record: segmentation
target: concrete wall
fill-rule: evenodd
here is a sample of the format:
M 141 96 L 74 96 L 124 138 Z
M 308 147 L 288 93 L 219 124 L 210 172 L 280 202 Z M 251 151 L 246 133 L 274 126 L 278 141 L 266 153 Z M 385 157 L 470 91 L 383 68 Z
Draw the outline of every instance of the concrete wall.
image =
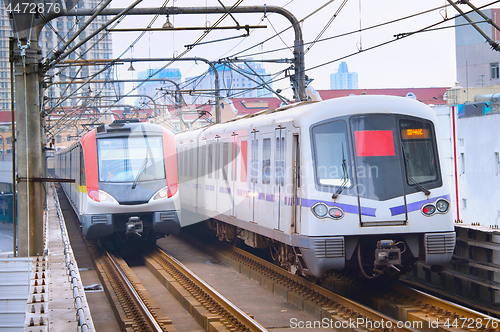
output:
M 485 226 L 498 225 L 500 221 L 500 176 L 498 172 L 498 163 L 495 153 L 500 153 L 500 137 L 499 133 L 500 123 L 500 114 L 492 114 L 477 117 L 463 118 L 457 120 L 457 129 L 458 137 L 457 148 L 458 158 L 460 209 L 461 218 L 467 223 L 478 222 Z

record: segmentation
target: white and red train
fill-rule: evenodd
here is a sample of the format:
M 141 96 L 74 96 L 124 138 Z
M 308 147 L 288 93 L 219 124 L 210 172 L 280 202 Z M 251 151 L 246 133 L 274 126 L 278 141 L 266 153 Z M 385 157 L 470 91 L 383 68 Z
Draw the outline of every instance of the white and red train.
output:
M 180 207 L 178 188 L 177 160 L 174 134 L 157 125 L 123 120 L 107 125 L 102 125 L 86 134 L 69 148 L 55 154 L 55 169 L 57 178 L 75 179 L 75 183 L 60 183 L 79 218 L 84 236 L 90 239 L 112 237 L 116 240 L 127 241 L 130 237 L 144 241 L 151 245 L 155 243 L 158 236 L 178 233 L 180 229 L 179 217 Z
M 331 269 L 359 268 L 366 277 L 406 271 L 418 260 L 434 266 L 446 265 L 451 259 L 455 244 L 453 217 L 450 211 L 450 194 L 439 158 L 440 147 L 435 113 L 427 106 L 409 98 L 382 96 L 353 96 L 320 102 L 305 102 L 219 124 L 176 134 L 179 169 L 179 178 L 182 210 L 181 227 L 204 221 L 219 238 L 232 242 L 242 241 L 251 247 L 270 248 L 273 258 L 283 266 L 304 274 L 320 277 Z

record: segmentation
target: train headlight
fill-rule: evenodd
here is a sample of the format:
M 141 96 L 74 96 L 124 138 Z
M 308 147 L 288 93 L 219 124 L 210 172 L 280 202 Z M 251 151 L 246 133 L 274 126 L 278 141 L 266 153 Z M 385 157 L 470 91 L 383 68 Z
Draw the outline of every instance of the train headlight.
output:
M 312 207 L 313 212 L 316 216 L 321 218 L 326 216 L 327 212 L 328 214 L 328 209 L 326 205 L 322 203 L 319 203 Z
M 446 213 L 447 212 L 449 208 L 449 203 L 445 200 L 443 199 L 439 199 L 436 203 L 436 207 L 438 211 L 442 213 Z
M 344 214 L 343 210 L 337 207 L 334 207 L 329 210 L 329 214 L 332 218 L 337 219 L 341 219 L 344 215 Z
M 161 189 L 153 195 L 153 201 L 168 198 L 172 196 L 168 186 Z
M 429 216 L 433 214 L 435 212 L 436 208 L 434 205 L 430 204 L 426 205 L 422 208 L 422 213 L 425 215 Z
M 89 191 L 88 196 L 93 200 L 97 202 L 113 204 L 118 204 L 118 202 L 109 194 L 101 190 L 96 190 L 94 189 Z

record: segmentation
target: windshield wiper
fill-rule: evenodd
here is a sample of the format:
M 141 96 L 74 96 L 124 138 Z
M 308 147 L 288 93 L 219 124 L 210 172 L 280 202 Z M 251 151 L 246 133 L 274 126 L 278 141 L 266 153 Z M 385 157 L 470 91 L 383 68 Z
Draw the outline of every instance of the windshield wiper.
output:
M 148 146 L 148 151 L 146 152 L 146 156 L 140 168 L 138 173 L 135 178 L 132 186 L 131 189 L 135 189 L 140 178 L 145 171 L 146 170 L 146 166 L 148 161 L 148 156 L 149 148 Z
M 410 160 L 409 157 L 407 157 L 403 144 L 402 145 L 402 149 L 405 165 L 405 169 L 407 173 L 408 179 L 411 183 L 412 184 L 416 186 L 427 196 L 428 196 L 432 193 L 429 190 L 424 187 L 418 182 L 413 178 L 410 170 L 409 163 Z
M 337 199 L 338 197 L 346 187 L 348 182 L 347 167 L 344 151 L 344 146 L 342 142 L 342 158 L 343 156 L 342 163 L 343 176 L 342 179 L 343 181 L 340 186 L 335 193 L 332 194 L 332 199 Z

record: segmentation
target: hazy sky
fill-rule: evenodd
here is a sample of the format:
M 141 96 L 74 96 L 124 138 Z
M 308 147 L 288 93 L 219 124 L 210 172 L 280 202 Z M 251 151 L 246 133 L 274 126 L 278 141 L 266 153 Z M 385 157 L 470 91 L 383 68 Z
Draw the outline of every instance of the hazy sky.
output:
M 348 36 L 334 38 L 314 44 L 305 56 L 306 74 L 315 80 L 310 84 L 317 90 L 330 89 L 330 74 L 337 72 L 340 61 L 346 61 L 350 72 L 358 72 L 359 88 L 452 87 L 456 79 L 455 66 L 455 42 L 454 29 L 450 28 L 417 34 L 395 41 L 395 35 L 420 30 L 454 16 L 457 12 L 451 7 L 420 15 L 359 33 L 358 30 L 416 14 L 447 4 L 445 0 L 422 0 L 418 1 L 400 0 L 354 0 L 348 1 L 336 0 L 303 22 L 302 29 L 305 43 L 313 41 L 338 11 L 337 15 L 321 37 L 323 39 L 355 31 L 357 32 Z M 215 60 L 236 55 L 241 57 L 253 54 L 253 59 L 268 59 L 293 58 L 293 47 L 294 37 L 292 29 L 262 44 L 262 42 L 290 25 L 282 15 L 269 13 L 265 16 L 261 13 L 234 15 L 240 25 L 267 25 L 266 29 L 254 29 L 248 37 L 196 46 L 184 56 L 189 57 L 197 56 Z M 124 57 L 171 57 L 186 50 L 185 45 L 193 43 L 202 35 L 203 31 L 147 32 L 131 51 L 127 51 Z M 266 4 L 284 7 L 301 20 L 329 1 L 322 0 L 271 0 Z M 178 15 L 169 17 L 175 27 L 203 26 L 215 23 L 221 15 Z M 121 55 L 140 33 L 136 32 L 113 33 L 114 57 Z M 201 75 L 208 67 L 202 63 L 178 62 L 169 66 L 181 69 L 183 77 Z M 190 7 L 220 6 L 219 1 L 170 0 L 167 6 Z M 153 16 L 127 17 L 118 27 L 146 27 L 151 21 Z M 204 38 L 203 42 L 241 35 L 243 31 L 229 30 L 213 31 Z M 161 66 L 166 63 L 138 63 L 133 65 L 138 71 Z M 268 72 L 275 73 L 287 67 L 282 64 L 263 64 Z M 145 0 L 138 7 L 160 7 L 165 1 Z M 287 78 L 274 84 L 274 88 L 289 89 L 289 82 Z M 134 73 L 125 71 L 129 64 L 120 67 L 119 73 L 121 78 L 131 77 Z M 244 0 L 239 6 L 264 5 L 259 1 Z M 228 16 L 219 26 L 235 26 L 234 21 Z M 152 26 L 161 27 L 165 21 L 165 16 L 160 16 Z M 126 7 L 132 0 L 111 3 L 116 7 Z M 471 0 L 478 7 L 490 3 L 484 0 Z M 451 27 L 454 23 L 453 19 L 435 27 Z M 222 0 L 228 8 L 236 2 Z M 288 47 L 282 51 L 260 54 L 265 52 Z M 373 49 L 369 49 L 390 41 L 394 42 Z M 260 45 L 244 52 L 239 52 L 255 45 Z M 326 63 L 330 63 L 311 70 L 306 70 Z M 462 5 L 463 11 L 470 8 Z

